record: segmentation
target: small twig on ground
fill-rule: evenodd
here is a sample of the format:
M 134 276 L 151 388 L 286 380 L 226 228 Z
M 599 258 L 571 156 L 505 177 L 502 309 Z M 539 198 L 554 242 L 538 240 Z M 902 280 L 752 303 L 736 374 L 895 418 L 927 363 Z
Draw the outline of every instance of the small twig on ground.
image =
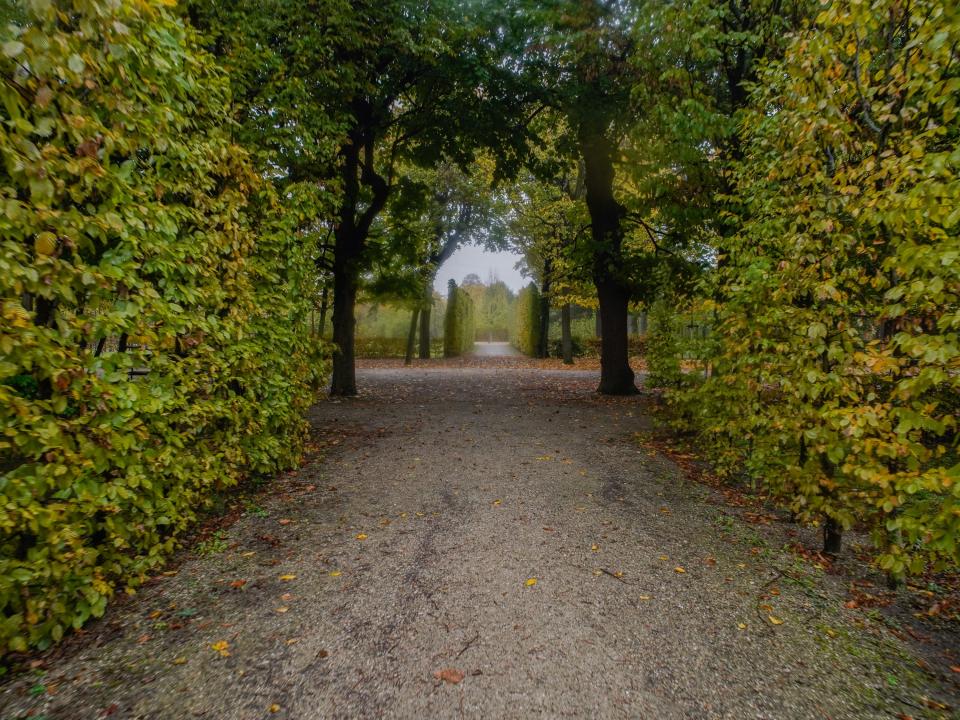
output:
M 480 639 L 480 633 L 478 632 L 472 639 L 467 642 L 465 646 L 461 649 L 455 657 L 455 659 L 463 655 L 474 643 Z
M 627 584 L 623 577 L 618 575 L 615 573 L 605 568 L 600 568 L 601 572 L 625 584 Z

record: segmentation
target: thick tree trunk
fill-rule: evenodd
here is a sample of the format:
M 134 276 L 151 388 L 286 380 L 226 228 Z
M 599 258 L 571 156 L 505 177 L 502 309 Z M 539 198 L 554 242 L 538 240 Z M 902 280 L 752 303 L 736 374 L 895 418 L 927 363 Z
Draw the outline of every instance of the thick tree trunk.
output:
M 598 391 L 603 394 L 620 395 L 633 394 L 637 392 L 634 382 L 635 376 L 629 364 L 628 321 L 627 309 L 629 298 L 627 293 L 619 284 L 612 282 L 599 282 L 597 286 L 601 317 L 603 322 L 603 333 L 601 337 L 601 379 Z
M 354 351 L 355 329 L 355 309 L 357 290 L 356 278 L 350 268 L 345 264 L 334 271 L 333 312 L 332 318 L 333 332 L 333 342 L 337 345 L 333 357 L 333 368 L 330 393 L 336 396 L 352 396 L 357 395 Z
M 826 518 L 823 528 L 823 554 L 830 556 L 836 556 L 840 554 L 842 547 L 842 528 L 836 521 L 831 518 Z
M 590 215 L 593 239 L 596 248 L 593 259 L 593 277 L 598 293 L 602 328 L 601 353 L 601 379 L 597 392 L 614 395 L 635 394 L 634 374 L 629 364 L 628 317 L 629 289 L 622 274 L 623 266 L 622 248 L 623 234 L 621 222 L 626 210 L 615 198 L 613 189 L 615 144 L 605 135 L 606 127 L 584 123 L 578 128 L 578 137 L 585 173 L 586 201 Z
M 431 276 L 428 281 L 424 299 L 424 304 L 420 311 L 419 358 L 423 360 L 429 360 L 431 356 L 431 314 L 433 302 L 433 280 Z
M 410 325 L 407 339 L 405 355 L 405 365 L 410 365 L 412 362 L 414 352 L 418 319 L 420 310 L 419 308 L 414 308 L 412 312 Z
M 573 353 L 571 327 L 571 309 L 569 303 L 565 303 L 561 309 L 561 343 L 562 355 L 564 364 L 573 365 Z

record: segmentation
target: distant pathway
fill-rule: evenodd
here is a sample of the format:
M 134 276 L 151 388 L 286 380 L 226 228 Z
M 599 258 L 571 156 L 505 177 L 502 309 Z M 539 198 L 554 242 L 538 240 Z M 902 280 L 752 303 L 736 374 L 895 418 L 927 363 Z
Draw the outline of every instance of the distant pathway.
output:
M 515 357 L 522 354 L 508 342 L 476 342 L 473 351 L 471 354 L 478 357 Z
M 321 402 L 311 417 L 325 457 L 281 478 L 217 542 L 209 542 L 128 602 L 115 604 L 81 641 L 72 640 L 46 676 L 21 677 L 0 688 L 1 720 L 34 715 L 55 719 L 134 718 L 223 720 L 265 718 L 678 718 L 863 719 L 925 716 L 896 699 L 921 696 L 914 663 L 891 636 L 861 629 L 842 601 L 803 581 L 804 567 L 733 524 L 710 490 L 683 480 L 672 462 L 638 445 L 632 436 L 650 425 L 641 400 L 598 398 L 595 372 L 421 368 L 362 370 L 360 399 Z

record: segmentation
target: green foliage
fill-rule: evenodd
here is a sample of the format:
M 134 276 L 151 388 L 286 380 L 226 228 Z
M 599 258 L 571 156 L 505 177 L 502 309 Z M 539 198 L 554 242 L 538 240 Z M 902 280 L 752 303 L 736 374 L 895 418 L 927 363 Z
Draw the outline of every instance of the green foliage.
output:
M 532 282 L 519 292 L 515 308 L 515 319 L 513 337 L 513 343 L 518 350 L 529 356 L 535 356 L 539 345 L 540 335 L 540 294 L 536 285 Z
M 218 489 L 234 484 L 247 473 L 269 473 L 297 462 L 305 430 L 303 415 L 324 366 L 302 332 L 306 251 L 279 216 L 273 192 L 251 169 L 243 150 L 230 143 L 229 90 L 208 57 L 196 50 L 191 32 L 160 3 L 78 2 L 29 4 L 24 21 L 7 29 L 3 44 L 0 132 L 0 228 L 0 652 L 47 646 L 102 612 L 117 587 L 134 587 L 174 549 L 178 537 Z
M 457 287 L 456 282 L 450 279 L 444 324 L 444 357 L 456 357 L 470 352 L 473 348 L 475 341 L 475 310 L 473 300 L 469 294 L 461 288 Z
M 649 327 L 645 354 L 648 370 L 646 382 L 650 387 L 679 387 L 682 377 L 680 362 L 681 355 L 680 344 L 680 330 L 681 318 L 675 311 L 674 299 L 660 298 L 651 305 L 649 316 Z
M 847 529 L 859 523 L 873 530 L 881 567 L 896 576 L 960 562 L 960 465 L 956 464 L 960 375 L 960 170 L 958 97 L 960 89 L 960 11 L 954 3 L 924 0 L 908 5 L 889 0 L 828 4 L 809 28 L 791 38 L 783 61 L 768 64 L 753 94 L 753 110 L 744 116 L 745 154 L 736 167 L 735 201 L 742 204 L 746 220 L 738 234 L 724 241 L 715 302 L 718 336 L 714 375 L 699 388 L 674 396 L 690 420 L 713 442 L 722 467 L 743 467 L 804 521 L 829 519 Z

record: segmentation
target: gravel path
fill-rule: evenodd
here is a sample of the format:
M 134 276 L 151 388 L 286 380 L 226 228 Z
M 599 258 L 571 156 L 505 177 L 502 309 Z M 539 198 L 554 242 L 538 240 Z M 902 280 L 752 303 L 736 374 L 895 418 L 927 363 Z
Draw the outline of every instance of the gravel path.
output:
M 118 604 L 80 640 L 71 641 L 42 678 L 17 677 L 0 688 L 0 717 L 95 718 L 527 718 L 885 718 L 926 716 L 917 699 L 927 692 L 905 645 L 869 627 L 792 555 L 757 547 L 746 531 L 728 527 L 712 490 L 684 481 L 671 461 L 636 444 L 633 435 L 650 425 L 639 398 L 611 399 L 594 396 L 596 372 L 419 368 L 364 370 L 359 377 L 364 394 L 355 400 L 321 402 L 312 417 L 324 456 L 277 480 L 221 538 L 208 542 L 129 601 Z

